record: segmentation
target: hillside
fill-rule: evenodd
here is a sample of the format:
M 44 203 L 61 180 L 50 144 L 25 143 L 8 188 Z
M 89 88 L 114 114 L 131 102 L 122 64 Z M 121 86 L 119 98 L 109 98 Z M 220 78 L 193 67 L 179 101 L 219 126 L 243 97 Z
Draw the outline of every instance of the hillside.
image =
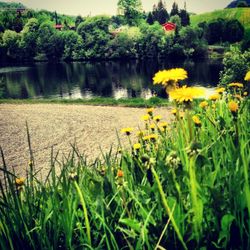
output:
M 237 7 L 238 3 L 242 1 L 243 0 L 235 0 L 231 2 L 227 7 L 228 8 L 233 8 Z M 250 5 L 250 0 L 244 0 L 248 5 L 249 7 Z
M 192 26 L 196 26 L 201 22 L 205 22 L 203 21 L 209 22 L 214 20 L 218 18 L 231 19 L 237 19 L 244 26 L 245 30 L 245 39 L 246 39 L 250 40 L 250 8 L 231 8 L 233 9 L 229 9 L 217 10 L 212 12 L 196 15 L 192 15 L 190 18 L 191 24 Z

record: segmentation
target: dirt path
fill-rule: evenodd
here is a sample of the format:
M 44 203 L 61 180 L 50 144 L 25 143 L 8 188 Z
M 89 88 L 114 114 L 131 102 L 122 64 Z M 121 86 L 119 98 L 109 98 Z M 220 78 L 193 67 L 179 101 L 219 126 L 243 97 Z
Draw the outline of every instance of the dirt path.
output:
M 122 127 L 133 127 L 144 126 L 140 118 L 145 113 L 145 109 L 134 108 L 73 105 L 41 104 L 23 104 L 19 105 L 9 104 L 0 104 L 0 145 L 3 150 L 8 168 L 14 167 L 18 174 L 24 174 L 25 169 L 29 160 L 28 146 L 25 123 L 27 120 L 29 128 L 36 166 L 46 171 L 49 165 L 52 145 L 55 152 L 59 150 L 60 154 L 58 159 L 62 159 L 63 154 L 67 154 L 71 148 L 70 144 L 76 144 L 80 152 L 85 154 L 90 161 L 101 155 L 100 146 L 104 152 L 108 152 L 112 144 L 117 145 L 117 139 L 116 130 L 120 131 Z M 155 113 L 160 114 L 167 120 L 169 119 L 169 111 L 165 108 L 158 108 Z M 2 160 L 0 160 L 0 165 L 2 165 Z

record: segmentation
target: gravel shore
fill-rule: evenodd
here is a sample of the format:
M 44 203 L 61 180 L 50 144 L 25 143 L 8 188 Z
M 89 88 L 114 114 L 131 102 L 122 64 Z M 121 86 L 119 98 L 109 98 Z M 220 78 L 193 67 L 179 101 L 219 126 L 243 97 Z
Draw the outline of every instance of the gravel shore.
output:
M 10 170 L 14 168 L 18 175 L 24 175 L 29 161 L 28 143 L 26 131 L 26 120 L 29 127 L 32 147 L 37 168 L 42 169 L 42 175 L 47 172 L 49 167 L 52 147 L 54 152 L 59 152 L 58 159 L 60 160 L 71 151 L 71 144 L 75 144 L 81 153 L 87 156 L 88 161 L 93 161 L 97 157 L 101 157 L 101 148 L 103 152 L 108 152 L 111 146 L 117 146 L 117 131 L 124 127 L 135 127 L 133 128 L 143 127 L 143 122 L 140 117 L 145 114 L 145 109 L 137 108 L 74 105 L 38 104 L 0 104 L 0 146 L 2 147 L 7 165 Z M 168 108 L 159 108 L 155 110 L 155 114 L 159 114 L 163 116 L 164 120 L 170 120 L 170 113 Z M 127 139 L 120 135 L 122 142 L 126 143 Z M 2 165 L 2 160 L 0 160 L 0 165 Z

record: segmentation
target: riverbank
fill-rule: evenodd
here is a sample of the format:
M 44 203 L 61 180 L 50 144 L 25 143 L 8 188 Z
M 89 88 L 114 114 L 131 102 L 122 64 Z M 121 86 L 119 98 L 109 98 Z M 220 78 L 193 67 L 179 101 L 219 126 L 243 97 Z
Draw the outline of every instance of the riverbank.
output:
M 138 126 L 143 127 L 143 122 L 139 118 L 145 113 L 145 109 L 137 108 L 81 105 L 41 104 L 0 104 L 0 145 L 4 152 L 6 162 L 9 169 L 13 167 L 19 175 L 24 175 L 29 161 L 29 156 L 28 143 L 26 131 L 26 120 L 28 124 L 31 138 L 31 143 L 34 154 L 36 169 L 41 169 L 40 175 L 44 177 L 50 167 L 51 153 L 52 146 L 54 153 L 60 152 L 57 158 L 59 161 L 71 151 L 71 145 L 75 144 L 78 148 L 80 153 L 84 154 L 89 161 L 93 161 L 96 157 L 101 157 L 101 149 L 104 152 L 109 152 L 111 146 L 118 147 L 117 131 L 124 127 L 131 127 L 138 128 Z M 157 108 L 156 113 L 162 115 L 165 120 L 170 120 L 170 115 L 169 108 L 168 107 Z M 125 137 L 120 135 L 122 143 L 128 143 Z
M 82 99 L 48 99 L 42 98 L 44 99 L 0 99 L 0 104 L 80 104 L 84 105 L 105 106 L 111 106 L 132 107 L 148 107 L 153 105 L 162 106 L 168 106 L 170 102 L 166 99 L 161 98 L 157 97 L 153 97 L 148 99 L 140 98 L 126 98 L 118 99 L 103 97 L 95 97 L 97 98 L 86 99 L 80 98 Z

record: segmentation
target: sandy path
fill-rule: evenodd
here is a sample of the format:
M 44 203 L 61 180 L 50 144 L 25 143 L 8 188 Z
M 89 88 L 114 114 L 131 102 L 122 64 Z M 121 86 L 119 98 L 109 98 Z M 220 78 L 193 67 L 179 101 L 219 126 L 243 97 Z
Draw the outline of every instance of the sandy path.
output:
M 14 167 L 18 174 L 23 174 L 29 160 L 28 146 L 25 123 L 28 122 L 31 138 L 32 147 L 37 168 L 41 168 L 45 174 L 49 165 L 52 145 L 55 151 L 60 151 L 59 159 L 62 159 L 63 154 L 67 154 L 71 148 L 70 144 L 76 144 L 80 152 L 85 154 L 90 161 L 101 155 L 100 146 L 104 152 L 108 152 L 112 144 L 117 145 L 117 141 L 116 130 L 120 131 L 122 127 L 133 127 L 144 126 L 140 118 L 145 113 L 145 109 L 134 108 L 73 105 L 41 104 L 23 104 L 19 105 L 9 104 L 0 104 L 0 145 L 3 149 L 8 168 Z M 165 108 L 158 108 L 155 113 L 160 114 L 167 120 L 169 119 L 169 111 Z M 2 165 L 2 160 L 0 160 L 0 165 Z

